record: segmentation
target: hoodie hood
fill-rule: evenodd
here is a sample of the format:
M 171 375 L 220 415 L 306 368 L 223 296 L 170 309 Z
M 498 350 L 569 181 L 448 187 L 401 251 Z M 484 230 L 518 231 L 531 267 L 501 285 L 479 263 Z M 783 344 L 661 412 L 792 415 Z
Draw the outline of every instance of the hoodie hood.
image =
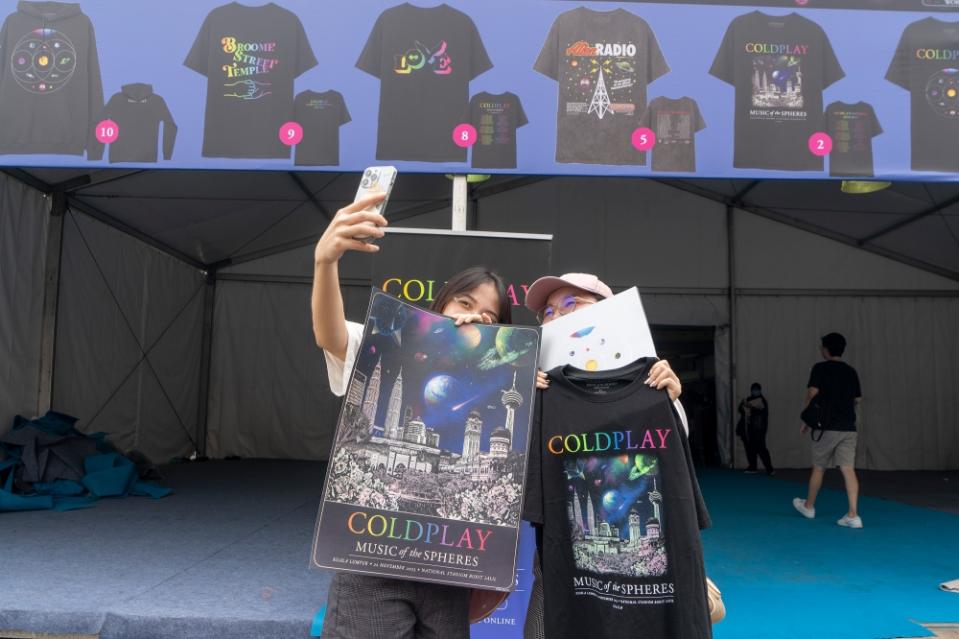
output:
M 132 83 L 121 86 L 121 94 L 130 101 L 141 102 L 147 100 L 153 93 L 153 89 L 152 85 L 143 83 Z
M 21 0 L 18 5 L 18 11 L 22 13 L 40 20 L 44 23 L 51 23 L 76 16 L 82 14 L 81 9 L 79 4 L 58 2 L 37 2 Z

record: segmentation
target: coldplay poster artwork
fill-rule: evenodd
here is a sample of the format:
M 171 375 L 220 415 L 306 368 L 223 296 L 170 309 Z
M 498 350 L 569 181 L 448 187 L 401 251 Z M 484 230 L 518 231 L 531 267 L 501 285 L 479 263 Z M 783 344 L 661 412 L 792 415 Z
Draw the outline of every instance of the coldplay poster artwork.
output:
M 313 546 L 311 566 L 375 575 L 505 591 L 513 588 L 539 342 L 537 329 L 511 326 L 468 324 L 457 327 L 452 319 L 419 308 L 381 292 L 374 292 L 335 434 Z

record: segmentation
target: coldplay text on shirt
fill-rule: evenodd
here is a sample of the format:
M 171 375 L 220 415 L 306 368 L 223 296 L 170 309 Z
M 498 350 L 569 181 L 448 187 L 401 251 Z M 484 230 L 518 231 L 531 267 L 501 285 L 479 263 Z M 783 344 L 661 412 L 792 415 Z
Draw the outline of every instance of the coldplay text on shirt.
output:
M 555 455 L 566 453 L 617 451 L 624 450 L 656 449 L 667 448 L 667 439 L 671 429 L 646 429 L 642 437 L 634 436 L 631 430 L 605 432 L 579 433 L 552 436 L 547 442 L 547 448 L 549 452 Z

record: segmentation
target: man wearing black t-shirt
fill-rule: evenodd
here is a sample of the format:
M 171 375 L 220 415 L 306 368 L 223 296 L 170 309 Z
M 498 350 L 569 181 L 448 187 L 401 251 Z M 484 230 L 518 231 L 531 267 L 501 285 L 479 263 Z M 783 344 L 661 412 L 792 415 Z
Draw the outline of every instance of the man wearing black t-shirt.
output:
M 857 511 L 859 486 L 854 467 L 857 438 L 856 425 L 856 405 L 861 401 L 861 390 L 858 375 L 854 368 L 841 360 L 846 347 L 846 339 L 840 333 L 830 333 L 822 338 L 821 351 L 825 361 L 816 364 L 812 369 L 809 379 L 805 409 L 815 397 L 819 397 L 822 408 L 822 419 L 824 427 L 821 439 L 812 441 L 813 467 L 810 478 L 807 498 L 796 497 L 793 501 L 794 507 L 804 516 L 810 519 L 815 517 L 815 502 L 821 486 L 825 469 L 838 465 L 843 476 L 849 504 L 848 511 L 837 523 L 841 526 L 853 528 L 862 528 L 862 521 Z M 809 433 L 809 427 L 804 423 L 801 427 L 801 434 Z

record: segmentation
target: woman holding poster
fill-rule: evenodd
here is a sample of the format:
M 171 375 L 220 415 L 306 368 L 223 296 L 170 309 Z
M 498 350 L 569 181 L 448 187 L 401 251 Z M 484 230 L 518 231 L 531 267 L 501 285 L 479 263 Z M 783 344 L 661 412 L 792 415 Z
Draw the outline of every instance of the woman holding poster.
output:
M 330 585 L 323 637 L 331 639 L 417 639 L 422 638 L 469 639 L 470 589 L 452 586 L 337 572 Z M 362 198 L 339 210 L 316 245 L 314 256 L 314 276 L 311 305 L 313 330 L 317 345 L 324 350 L 331 390 L 338 396 L 344 395 L 363 335 L 363 325 L 346 320 L 338 273 L 338 261 L 349 250 L 370 253 L 380 250 L 378 245 L 355 239 L 359 237 L 379 239 L 384 236 L 385 217 L 369 210 L 383 199 L 382 193 Z M 456 274 L 440 289 L 430 309 L 454 319 L 457 325 L 472 323 L 511 323 L 511 306 L 503 282 L 498 275 L 481 267 L 473 267 Z M 482 591 L 497 599 L 501 593 Z

